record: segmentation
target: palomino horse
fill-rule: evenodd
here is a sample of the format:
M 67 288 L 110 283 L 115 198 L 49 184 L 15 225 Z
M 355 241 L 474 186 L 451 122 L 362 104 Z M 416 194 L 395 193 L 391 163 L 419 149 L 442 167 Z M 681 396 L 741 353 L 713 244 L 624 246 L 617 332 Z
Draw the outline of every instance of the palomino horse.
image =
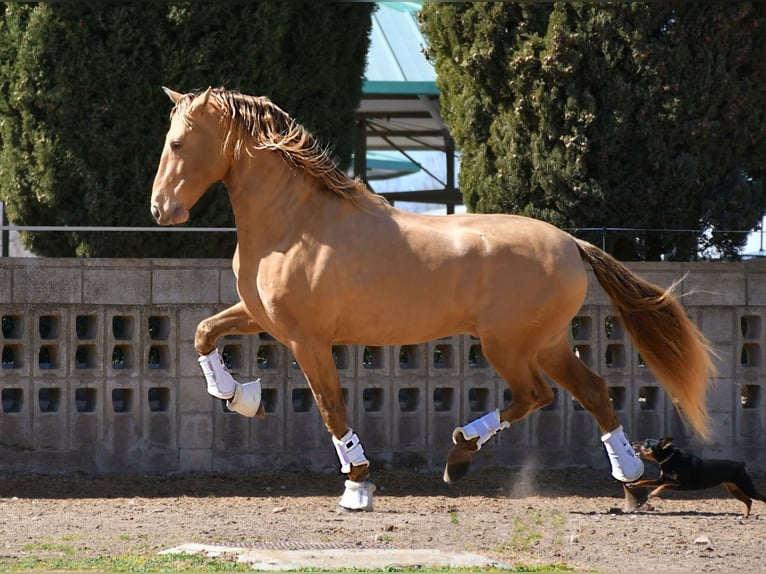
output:
M 513 215 L 456 215 L 437 217 L 399 211 L 342 172 L 307 130 L 267 99 L 211 87 L 202 93 L 182 94 L 165 89 L 174 106 L 151 197 L 151 214 L 161 226 L 186 222 L 192 207 L 213 182 L 225 182 L 236 220 L 238 245 L 232 261 L 240 302 L 199 323 L 194 342 L 210 394 L 228 400 L 231 409 L 250 416 L 260 413 L 260 383 L 238 384 L 226 370 L 215 347 L 222 335 L 267 332 L 291 350 L 307 379 L 347 477 L 341 507 L 371 510 L 374 485 L 367 482 L 369 464 L 358 436 L 347 426 L 347 413 L 332 352 L 333 343 L 382 346 L 416 344 L 461 332 L 479 337 L 484 356 L 512 390 L 512 403 L 454 430 L 444 480 L 453 481 L 466 474 L 474 452 L 499 431 L 552 401 L 554 395 L 543 373 L 569 392 L 598 422 L 615 477 L 626 483 L 638 479 L 644 471 L 619 423 L 604 380 L 576 357 L 568 339 L 571 320 L 584 302 L 588 281 L 584 262 L 591 266 L 641 355 L 691 427 L 703 437 L 707 435 L 706 386 L 714 372 L 709 345 L 671 293 L 644 280 L 598 248 L 544 222 Z

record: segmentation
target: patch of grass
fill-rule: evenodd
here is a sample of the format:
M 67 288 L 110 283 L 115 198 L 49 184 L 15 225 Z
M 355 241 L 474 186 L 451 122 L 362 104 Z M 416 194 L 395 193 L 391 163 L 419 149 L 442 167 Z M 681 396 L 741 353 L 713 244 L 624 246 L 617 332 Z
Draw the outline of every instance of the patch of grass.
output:
M 39 557 L 29 557 L 10 562 L 0 559 L 0 572 L 41 571 L 70 571 L 131 572 L 239 572 L 253 571 L 248 565 L 221 558 L 212 558 L 200 555 L 184 554 L 167 554 L 150 556 L 134 555 L 126 555 L 108 558 L 94 558 L 82 559 Z
M 533 545 L 547 536 L 560 543 L 560 536 L 565 524 L 565 516 L 558 512 L 543 512 L 539 510 L 530 510 L 524 514 L 513 518 L 513 526 L 510 541 L 497 547 L 495 551 L 502 552 L 508 549 L 519 552 L 528 552 Z
M 450 513 L 450 519 L 452 524 L 457 525 L 459 524 L 459 520 L 457 511 L 453 511 L 451 512 Z

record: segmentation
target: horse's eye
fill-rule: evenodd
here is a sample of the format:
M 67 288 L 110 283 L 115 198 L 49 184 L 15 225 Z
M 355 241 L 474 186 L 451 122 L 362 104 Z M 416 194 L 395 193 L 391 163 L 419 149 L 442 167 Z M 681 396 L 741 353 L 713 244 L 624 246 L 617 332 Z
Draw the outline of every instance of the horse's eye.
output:
M 176 151 L 180 150 L 182 146 L 182 142 L 179 140 L 174 140 L 170 143 L 170 147 L 172 151 Z

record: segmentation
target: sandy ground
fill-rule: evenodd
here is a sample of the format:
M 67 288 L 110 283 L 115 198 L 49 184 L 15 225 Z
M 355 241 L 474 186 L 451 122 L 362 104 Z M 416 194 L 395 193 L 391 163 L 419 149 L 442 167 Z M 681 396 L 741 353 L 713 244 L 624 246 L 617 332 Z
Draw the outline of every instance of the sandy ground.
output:
M 512 566 L 562 564 L 578 570 L 605 571 L 763 571 L 763 546 L 766 539 L 766 504 L 755 501 L 750 519 L 741 520 L 744 505 L 719 488 L 696 493 L 694 497 L 679 493 L 669 494 L 636 513 L 624 514 L 622 486 L 602 471 L 583 469 L 550 472 L 478 469 L 457 484 L 445 485 L 439 473 L 377 472 L 372 477 L 378 488 L 372 513 L 339 513 L 336 506 L 343 489 L 342 475 L 291 473 L 234 475 L 188 475 L 120 477 L 79 477 L 8 476 L 0 478 L 0 567 L 11 567 L 24 557 L 72 554 L 81 557 L 117 556 L 129 553 L 152 553 L 190 542 L 254 548 L 330 549 L 337 548 L 421 548 L 475 552 Z M 755 476 L 756 486 L 766 491 L 763 477 Z

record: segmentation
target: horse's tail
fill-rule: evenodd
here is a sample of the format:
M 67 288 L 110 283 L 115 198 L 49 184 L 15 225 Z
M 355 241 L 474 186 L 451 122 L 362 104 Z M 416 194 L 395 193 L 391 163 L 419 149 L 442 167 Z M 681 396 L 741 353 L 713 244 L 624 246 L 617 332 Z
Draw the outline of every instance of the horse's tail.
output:
M 686 315 L 683 308 L 672 293 L 677 283 L 665 290 L 641 278 L 611 256 L 588 242 L 575 239 L 582 257 L 593 269 L 595 276 L 617 309 L 618 315 L 646 364 L 671 398 L 678 411 L 691 427 L 704 439 L 709 439 L 709 418 L 705 402 L 707 385 L 716 374 L 710 343 Z

